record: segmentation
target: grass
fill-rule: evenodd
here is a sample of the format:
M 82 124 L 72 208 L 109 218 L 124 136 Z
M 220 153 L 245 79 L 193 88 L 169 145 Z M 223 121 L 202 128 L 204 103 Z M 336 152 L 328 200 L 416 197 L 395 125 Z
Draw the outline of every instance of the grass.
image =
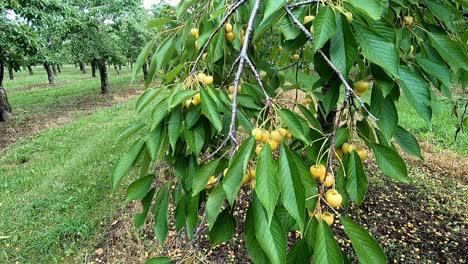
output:
M 116 162 L 120 158 L 127 146 L 114 144 L 120 132 L 133 118 L 134 100 L 118 104 L 90 115 L 89 110 L 84 116 L 75 105 L 85 103 L 93 104 L 101 100 L 112 101 L 112 96 L 141 88 L 141 86 L 129 86 L 131 69 L 123 69 L 120 75 L 116 75 L 114 70 L 110 70 L 110 95 L 103 96 L 99 95 L 99 79 L 91 77 L 89 73 L 84 75 L 72 66 L 66 65 L 57 78 L 58 84 L 54 86 L 44 85 L 47 80 L 45 72 L 39 72 L 37 68 L 34 75 L 24 72 L 17 73 L 14 81 L 7 80 L 5 84 L 14 112 L 13 124 L 21 124 L 34 116 L 54 117 L 54 112 L 68 112 L 72 116 L 68 125 L 47 130 L 32 138 L 27 138 L 0 151 L 0 263 L 63 263 L 84 251 L 93 252 L 97 242 L 102 238 L 98 235 L 109 225 L 119 208 L 124 207 L 122 190 L 115 194 L 111 193 L 110 175 Z

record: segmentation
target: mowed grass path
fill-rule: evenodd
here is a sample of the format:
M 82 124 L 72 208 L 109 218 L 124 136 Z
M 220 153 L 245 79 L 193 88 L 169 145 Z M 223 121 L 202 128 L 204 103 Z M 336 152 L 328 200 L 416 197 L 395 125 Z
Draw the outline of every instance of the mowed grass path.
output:
M 17 80 L 6 82 L 6 88 L 9 93 L 11 103 L 14 108 L 15 118 L 10 124 L 1 124 L 0 126 L 10 125 L 33 116 L 42 115 L 46 116 L 55 111 L 72 111 L 71 123 L 47 130 L 32 138 L 27 138 L 0 151 L 0 263 L 70 263 L 69 259 L 86 249 L 92 250 L 100 238 L 98 234 L 108 226 L 116 213 L 124 204 L 122 193 L 113 194 L 111 190 L 110 175 L 117 161 L 126 149 L 125 145 L 114 143 L 117 137 L 133 118 L 134 100 L 116 104 L 109 108 L 90 113 L 85 117 L 74 112 L 73 104 L 99 96 L 99 80 L 80 73 L 78 69 L 69 66 L 64 69 L 57 79 L 58 84 L 54 86 L 42 85 L 32 88 L 26 85 L 48 82 L 46 76 L 35 69 L 35 76 L 30 76 L 26 71 L 16 75 Z M 111 95 L 120 91 L 141 89 L 141 86 L 130 86 L 130 69 L 125 69 L 118 77 L 110 70 Z

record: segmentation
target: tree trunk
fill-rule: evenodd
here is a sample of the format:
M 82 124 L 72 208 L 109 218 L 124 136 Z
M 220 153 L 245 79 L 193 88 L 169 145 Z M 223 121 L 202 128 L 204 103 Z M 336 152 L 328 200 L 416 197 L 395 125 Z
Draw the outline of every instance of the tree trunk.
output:
M 34 74 L 31 66 L 29 64 L 27 67 L 30 75 L 33 75 Z
M 10 118 L 12 114 L 12 110 L 10 104 L 9 104 L 6 92 L 3 87 L 4 71 L 4 62 L 0 60 L 0 122 L 4 122 Z
M 84 74 L 86 74 L 85 64 L 82 62 L 78 63 L 80 64 L 80 71 Z
M 114 68 L 118 75 L 120 75 L 120 73 L 116 64 L 114 64 Z
M 48 62 L 44 62 L 44 67 L 47 73 L 48 77 L 49 84 L 55 84 L 55 80 L 54 75 L 52 71 L 51 66 Z
M 56 66 L 57 66 L 58 73 L 61 73 L 61 67 L 58 63 Z
M 96 77 L 96 73 L 97 63 L 96 59 L 92 59 L 94 60 L 91 60 L 92 76 L 92 77 Z
M 119 69 L 120 71 L 122 69 L 122 65 L 120 63 L 118 67 Z
M 10 80 L 14 80 L 14 72 L 13 67 L 9 66 L 8 68 L 9 74 L 9 78 Z
M 108 92 L 109 88 L 108 76 L 107 71 L 106 63 L 104 59 L 100 59 L 98 63 L 99 70 L 101 83 L 101 94 L 105 94 Z
M 144 63 L 142 67 L 143 72 L 144 76 L 144 77 L 145 82 L 148 76 L 148 74 L 147 63 Z
M 133 62 L 130 62 L 130 69 L 133 69 Z
M 54 64 L 52 64 L 52 69 L 54 76 L 57 76 L 57 72 L 56 65 Z
M 74 62 L 75 69 L 76 67 L 77 69 L 77 65 L 78 66 L 76 62 Z

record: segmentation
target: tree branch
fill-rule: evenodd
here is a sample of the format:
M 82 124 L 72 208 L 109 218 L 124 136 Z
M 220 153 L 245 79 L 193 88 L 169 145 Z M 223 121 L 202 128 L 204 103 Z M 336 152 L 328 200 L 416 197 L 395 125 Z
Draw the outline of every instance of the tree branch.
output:
M 304 1 L 292 4 L 286 7 L 290 9 L 291 9 L 291 10 L 296 8 L 302 6 L 310 4 L 317 2 L 319 2 L 322 0 L 306 0 L 308 1 Z
M 203 47 L 200 52 L 195 61 L 190 73 L 192 76 L 195 72 L 197 66 L 203 55 L 203 54 L 211 42 L 214 37 L 221 29 L 229 18 L 241 5 L 247 1 L 248 0 L 239 0 L 228 12 L 226 16 L 222 19 L 218 26 L 212 33 Z

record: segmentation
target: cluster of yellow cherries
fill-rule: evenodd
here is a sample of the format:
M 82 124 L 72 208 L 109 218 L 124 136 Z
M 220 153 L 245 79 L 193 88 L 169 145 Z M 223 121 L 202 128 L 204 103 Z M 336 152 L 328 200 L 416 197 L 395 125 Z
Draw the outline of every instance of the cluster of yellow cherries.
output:
M 335 208 L 339 208 L 342 203 L 342 196 L 333 186 L 335 182 L 335 177 L 330 173 L 326 171 L 326 167 L 322 164 L 315 164 L 310 167 L 310 172 L 313 177 L 318 180 L 326 187 L 328 188 L 332 187 L 325 194 L 325 200 L 329 206 Z M 347 142 L 342 145 L 341 149 L 337 149 L 335 152 L 335 158 L 341 159 L 344 154 L 348 154 L 352 153 L 355 149 L 354 145 Z M 332 213 L 328 212 L 324 212 L 320 215 L 316 214 L 316 219 L 323 219 L 328 225 L 332 225 L 334 221 L 334 217 Z M 355 150 L 359 156 L 362 161 L 366 160 L 368 156 L 367 150 L 363 148 L 360 148 Z
M 257 141 L 264 142 L 259 144 L 258 143 L 255 151 L 257 155 L 258 156 L 264 144 L 269 144 L 271 148 L 273 151 L 277 149 L 285 137 L 286 138 L 291 138 L 291 134 L 288 130 L 284 128 L 280 128 L 276 130 L 274 130 L 270 132 L 267 130 L 260 128 L 254 128 L 252 131 L 252 136 L 254 136 Z
M 227 40 L 232 42 L 235 38 L 235 33 L 233 32 L 233 28 L 232 24 L 228 23 L 225 24 L 225 29 L 226 33 L 225 36 Z
M 195 106 L 199 105 L 201 102 L 201 97 L 199 92 L 192 97 L 186 100 L 184 104 L 185 108 L 188 109 L 192 104 Z M 197 76 L 198 81 L 201 82 L 206 83 L 204 84 L 209 85 L 213 84 L 214 78 L 213 80 L 213 76 L 209 76 L 202 72 L 199 72 Z

